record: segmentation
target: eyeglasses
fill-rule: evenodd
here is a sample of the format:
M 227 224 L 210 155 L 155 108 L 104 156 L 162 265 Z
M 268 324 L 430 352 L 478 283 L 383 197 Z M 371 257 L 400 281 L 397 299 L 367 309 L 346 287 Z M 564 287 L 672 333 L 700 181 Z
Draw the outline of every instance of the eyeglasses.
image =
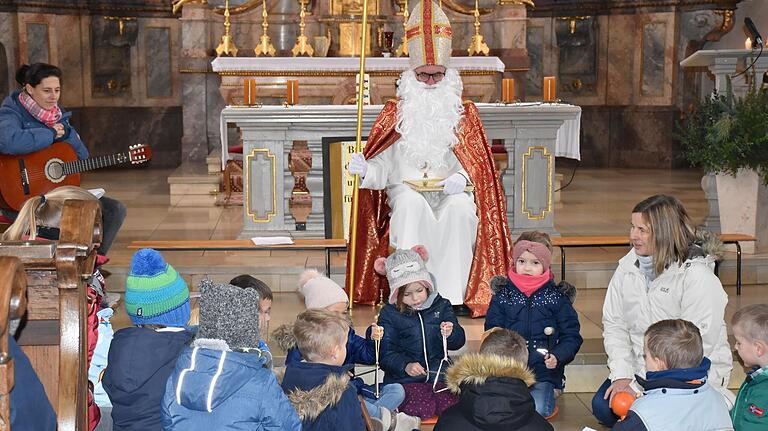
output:
M 421 82 L 428 82 L 431 78 L 433 82 L 438 82 L 442 80 L 445 76 L 445 72 L 441 72 L 429 73 L 421 72 L 416 74 L 417 79 Z

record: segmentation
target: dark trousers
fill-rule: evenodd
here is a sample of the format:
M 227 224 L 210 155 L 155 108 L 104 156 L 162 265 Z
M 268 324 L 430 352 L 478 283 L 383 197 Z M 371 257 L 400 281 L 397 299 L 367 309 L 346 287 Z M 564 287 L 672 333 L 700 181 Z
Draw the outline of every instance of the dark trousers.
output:
M 610 407 L 609 400 L 604 399 L 605 394 L 612 382 L 607 378 L 594 395 L 592 401 L 592 412 L 596 419 L 604 425 L 611 427 L 619 420 L 619 417 L 614 414 Z
M 97 251 L 100 255 L 106 255 L 118 233 L 123 223 L 127 213 L 127 209 L 120 201 L 104 196 L 98 200 L 101 206 L 102 218 L 102 241 Z M 44 238 L 54 240 L 58 240 L 59 236 L 59 228 L 45 227 L 40 226 L 38 229 L 38 235 Z M 18 213 L 4 212 L 7 217 L 14 219 L 17 217 Z

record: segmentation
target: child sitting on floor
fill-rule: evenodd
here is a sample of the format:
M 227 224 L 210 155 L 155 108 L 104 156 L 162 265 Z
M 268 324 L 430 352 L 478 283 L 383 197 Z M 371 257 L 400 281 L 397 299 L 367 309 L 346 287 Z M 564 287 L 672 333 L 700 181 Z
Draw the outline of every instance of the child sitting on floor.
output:
M 266 366 L 271 357 L 257 347 L 261 338 L 259 331 L 259 294 L 253 289 L 244 289 L 230 285 L 217 285 L 205 279 L 200 285 L 200 321 L 199 332 L 191 347 L 186 347 L 182 352 L 166 385 L 162 406 L 163 423 L 165 430 L 194 431 L 208 431 L 230 429 L 272 429 L 300 431 L 301 427 L 299 419 L 279 385 L 275 376 Z
M 699 329 L 691 322 L 680 319 L 658 321 L 650 326 L 645 333 L 644 345 L 646 372 L 646 379 L 636 376 L 638 384 L 643 387 L 644 395 L 634 402 L 625 418 L 614 425 L 613 431 L 654 431 L 658 430 L 693 431 L 709 430 L 714 431 L 733 430 L 727 407 L 722 394 L 707 383 L 707 376 L 711 364 L 709 359 L 703 356 L 703 343 Z
M 459 395 L 459 402 L 443 412 L 433 430 L 438 431 L 509 430 L 524 431 L 552 431 L 554 427 L 536 412 L 534 402 L 529 389 L 535 382 L 535 377 L 527 365 L 529 355 L 525 339 L 513 331 L 501 328 L 493 328 L 484 336 L 478 354 L 465 354 L 447 372 L 447 384 L 451 391 Z
M 768 429 L 768 304 L 754 304 L 739 309 L 732 318 L 732 324 L 733 334 L 736 341 L 735 347 L 744 365 L 752 368 L 740 388 L 735 405 L 731 412 L 734 427 L 736 431 L 755 431 Z
M 306 270 L 299 276 L 299 290 L 303 295 L 306 309 L 322 309 L 335 312 L 347 318 L 349 325 L 346 347 L 346 355 L 343 364 L 351 366 L 354 374 L 354 364 L 375 365 L 375 359 L 374 338 L 381 339 L 382 328 L 374 323 L 366 330 L 366 338 L 358 336 L 352 326 L 347 313 L 349 304 L 347 295 L 341 287 L 331 279 L 314 270 Z M 352 379 L 351 383 L 356 387 L 358 394 L 363 396 L 369 415 L 373 418 L 390 423 L 394 412 L 400 405 L 404 399 L 405 395 L 403 387 L 396 383 L 381 385 L 378 398 L 373 385 L 366 385 L 360 377 Z M 298 347 L 293 331 L 293 325 L 283 325 L 274 332 L 273 337 L 287 353 L 286 360 L 286 365 L 302 360 L 302 352 Z M 417 423 L 414 418 L 408 418 L 403 413 L 395 417 L 399 422 Z
M 500 327 L 514 330 L 528 341 L 528 366 L 535 373 L 536 381 L 531 390 L 538 412 L 546 418 L 553 417 L 557 411 L 556 398 L 563 390 L 565 383 L 564 366 L 573 360 L 583 342 L 578 316 L 572 305 L 572 300 L 564 294 L 554 282 L 550 267 L 552 256 L 549 235 L 539 232 L 523 232 L 513 246 L 513 264 L 507 276 L 494 277 L 489 283 L 494 294 L 486 316 L 485 329 Z
M 290 362 L 286 367 L 282 387 L 301 419 L 303 431 L 359 431 L 365 429 L 362 412 L 355 387 L 349 383 L 349 372 L 353 366 L 344 364 L 349 326 L 347 317 L 334 312 L 320 309 L 309 309 L 299 314 L 293 328 L 297 344 L 305 360 Z
M 192 333 L 185 329 L 190 317 L 189 291 L 186 283 L 171 265 L 166 263 L 160 253 L 153 249 L 141 249 L 134 254 L 125 287 L 125 308 L 134 326 L 118 330 L 114 335 L 109 348 L 107 364 L 102 384 L 113 406 L 112 411 L 113 428 L 118 431 L 137 430 L 163 430 L 160 406 L 167 380 L 173 369 L 180 352 L 193 337 Z
M 422 246 L 416 246 L 409 250 L 398 249 L 388 257 L 376 259 L 374 267 L 377 273 L 386 275 L 390 288 L 389 302 L 381 309 L 378 324 L 385 328 L 381 346 L 382 353 L 380 363 L 385 372 L 384 383 L 401 383 L 405 389 L 405 399 L 399 408 L 402 412 L 425 419 L 435 417 L 457 401 L 457 397 L 445 389 L 445 373 L 448 367 L 447 350 L 457 350 L 465 344 L 464 330 L 459 324 L 450 302 L 438 294 L 434 282 L 434 277 L 426 270 L 427 250 Z

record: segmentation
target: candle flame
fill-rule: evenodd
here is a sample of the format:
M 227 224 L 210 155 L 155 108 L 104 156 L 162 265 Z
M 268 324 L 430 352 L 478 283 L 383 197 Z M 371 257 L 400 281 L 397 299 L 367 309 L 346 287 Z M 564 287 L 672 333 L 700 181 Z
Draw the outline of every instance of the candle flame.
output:
M 745 48 L 748 49 L 752 49 L 752 41 L 750 37 L 746 37 L 748 38 L 745 41 Z

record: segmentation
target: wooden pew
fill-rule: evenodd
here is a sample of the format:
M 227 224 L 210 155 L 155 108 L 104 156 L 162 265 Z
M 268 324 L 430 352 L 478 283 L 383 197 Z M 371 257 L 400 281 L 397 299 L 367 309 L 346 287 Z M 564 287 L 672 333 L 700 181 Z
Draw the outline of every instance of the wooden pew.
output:
M 17 256 L 23 264 L 26 275 L 28 304 L 26 318 L 18 333 L 18 342 L 28 357 L 45 388 L 49 399 L 56 410 L 59 431 L 84 431 L 88 429 L 87 406 L 87 321 L 86 282 L 91 277 L 96 255 L 95 247 L 101 240 L 101 217 L 99 204 L 94 201 L 73 201 L 66 201 L 62 214 L 59 241 L 22 241 L 0 242 L 0 256 Z
M 10 392 L 14 386 L 14 358 L 10 356 L 8 343 L 9 323 L 11 319 L 20 319 L 26 310 L 26 278 L 21 261 L 17 257 L 5 256 L 0 256 L 0 431 L 10 431 Z

